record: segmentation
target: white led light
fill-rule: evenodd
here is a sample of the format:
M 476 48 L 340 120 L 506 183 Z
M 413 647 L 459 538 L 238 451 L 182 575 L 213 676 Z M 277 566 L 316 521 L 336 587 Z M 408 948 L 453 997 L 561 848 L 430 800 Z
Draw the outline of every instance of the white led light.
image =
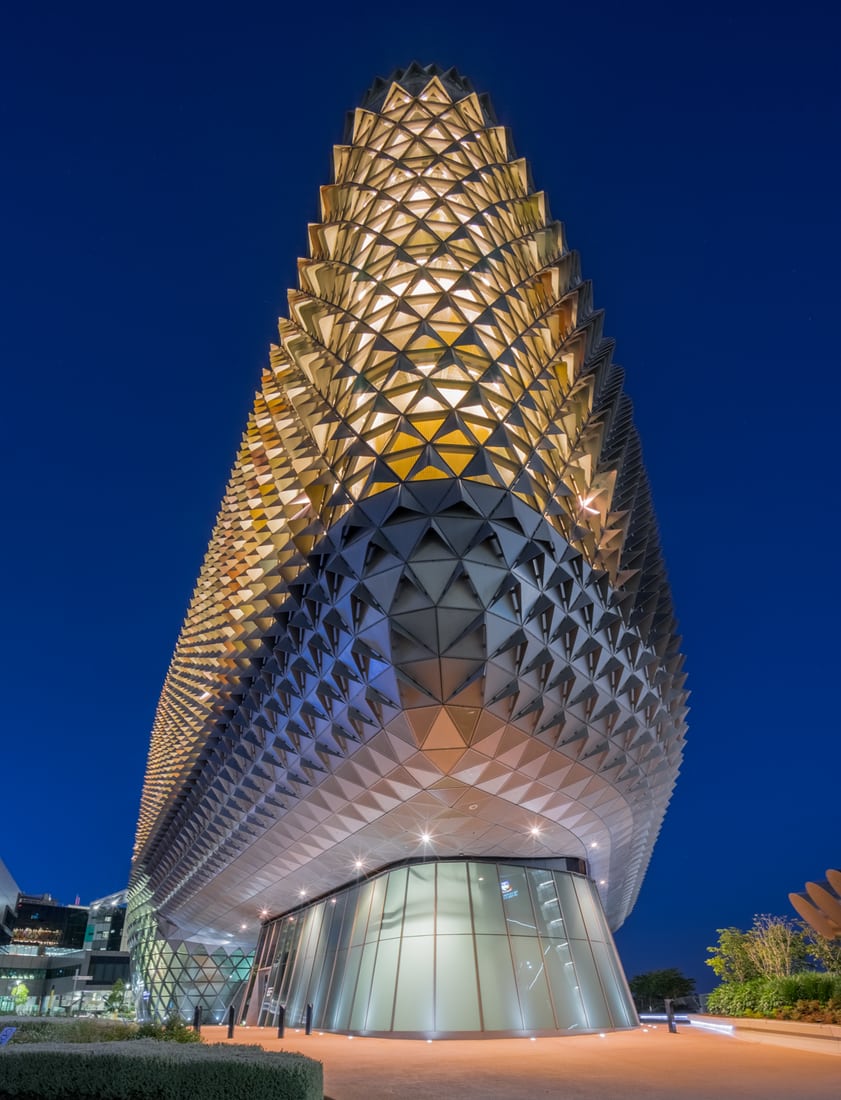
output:
M 734 1025 L 718 1024 L 703 1022 L 693 1019 L 691 1022 L 691 1026 L 732 1036 L 734 1032 Z

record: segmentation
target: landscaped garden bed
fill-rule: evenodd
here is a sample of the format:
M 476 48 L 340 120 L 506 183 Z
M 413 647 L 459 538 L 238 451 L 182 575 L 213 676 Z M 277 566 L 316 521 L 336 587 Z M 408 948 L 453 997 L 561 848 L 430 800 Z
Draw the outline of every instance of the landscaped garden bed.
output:
M 722 984 L 707 997 L 706 1008 L 709 1013 L 723 1016 L 797 1021 L 826 1024 L 841 1024 L 841 974 L 802 972 L 783 977 L 762 977 L 740 982 L 732 981 Z
M 197 1096 L 204 1100 L 323 1100 L 323 1072 L 321 1063 L 297 1053 L 268 1053 L 259 1048 L 229 1044 L 175 1043 L 146 1038 L 115 1038 L 110 1041 L 28 1042 L 25 1033 L 0 1050 L 0 1100 L 150 1100 L 194 1100 Z

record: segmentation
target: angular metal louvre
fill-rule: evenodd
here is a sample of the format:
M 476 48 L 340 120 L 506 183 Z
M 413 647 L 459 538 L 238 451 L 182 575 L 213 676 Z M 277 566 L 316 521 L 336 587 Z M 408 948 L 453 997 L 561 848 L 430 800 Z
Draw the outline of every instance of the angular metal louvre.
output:
M 354 858 L 381 865 L 408 855 L 406 837 L 429 831 L 438 854 L 586 856 L 615 928 L 633 904 L 679 768 L 685 729 L 686 697 L 670 597 L 630 404 L 575 255 L 487 105 L 457 73 L 413 66 L 374 87 L 352 119 L 348 143 L 335 149 L 335 182 L 322 189 L 322 222 L 310 227 L 310 245 L 248 424 L 156 713 L 137 836 L 134 879 L 184 937 L 220 943 L 264 907 L 276 911 L 347 881 Z

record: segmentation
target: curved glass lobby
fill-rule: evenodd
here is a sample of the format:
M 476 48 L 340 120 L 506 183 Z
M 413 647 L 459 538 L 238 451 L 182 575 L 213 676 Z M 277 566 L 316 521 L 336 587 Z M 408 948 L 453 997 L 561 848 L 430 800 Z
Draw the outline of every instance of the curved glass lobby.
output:
M 251 1025 L 275 1026 L 280 1005 L 285 1005 L 287 1026 L 302 1026 L 308 1003 L 313 1005 L 313 1026 L 319 1030 L 408 1037 L 467 1037 L 493 1033 L 502 1036 L 568 1033 L 636 1026 L 637 1019 L 595 886 L 587 876 L 565 868 L 578 860 L 539 861 L 429 860 L 391 868 L 265 924 L 241 1016 Z

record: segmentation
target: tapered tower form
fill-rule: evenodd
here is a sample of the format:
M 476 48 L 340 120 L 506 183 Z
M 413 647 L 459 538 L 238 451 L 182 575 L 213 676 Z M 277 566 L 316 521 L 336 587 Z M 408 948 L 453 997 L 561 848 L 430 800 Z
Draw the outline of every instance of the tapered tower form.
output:
M 225 1007 L 241 983 L 262 926 L 255 964 L 236 1006 L 252 1022 L 273 1022 L 281 1002 L 294 1014 L 312 1002 L 318 1027 L 383 1034 L 493 1034 L 625 1026 L 635 1019 L 610 937 L 634 904 L 678 771 L 685 732 L 686 696 L 671 601 L 631 408 L 577 260 L 486 101 L 456 72 L 413 66 L 372 87 L 335 152 L 334 182 L 322 190 L 322 222 L 310 227 L 310 245 L 251 415 L 156 713 L 137 836 L 130 911 L 137 994 L 152 1012 Z

